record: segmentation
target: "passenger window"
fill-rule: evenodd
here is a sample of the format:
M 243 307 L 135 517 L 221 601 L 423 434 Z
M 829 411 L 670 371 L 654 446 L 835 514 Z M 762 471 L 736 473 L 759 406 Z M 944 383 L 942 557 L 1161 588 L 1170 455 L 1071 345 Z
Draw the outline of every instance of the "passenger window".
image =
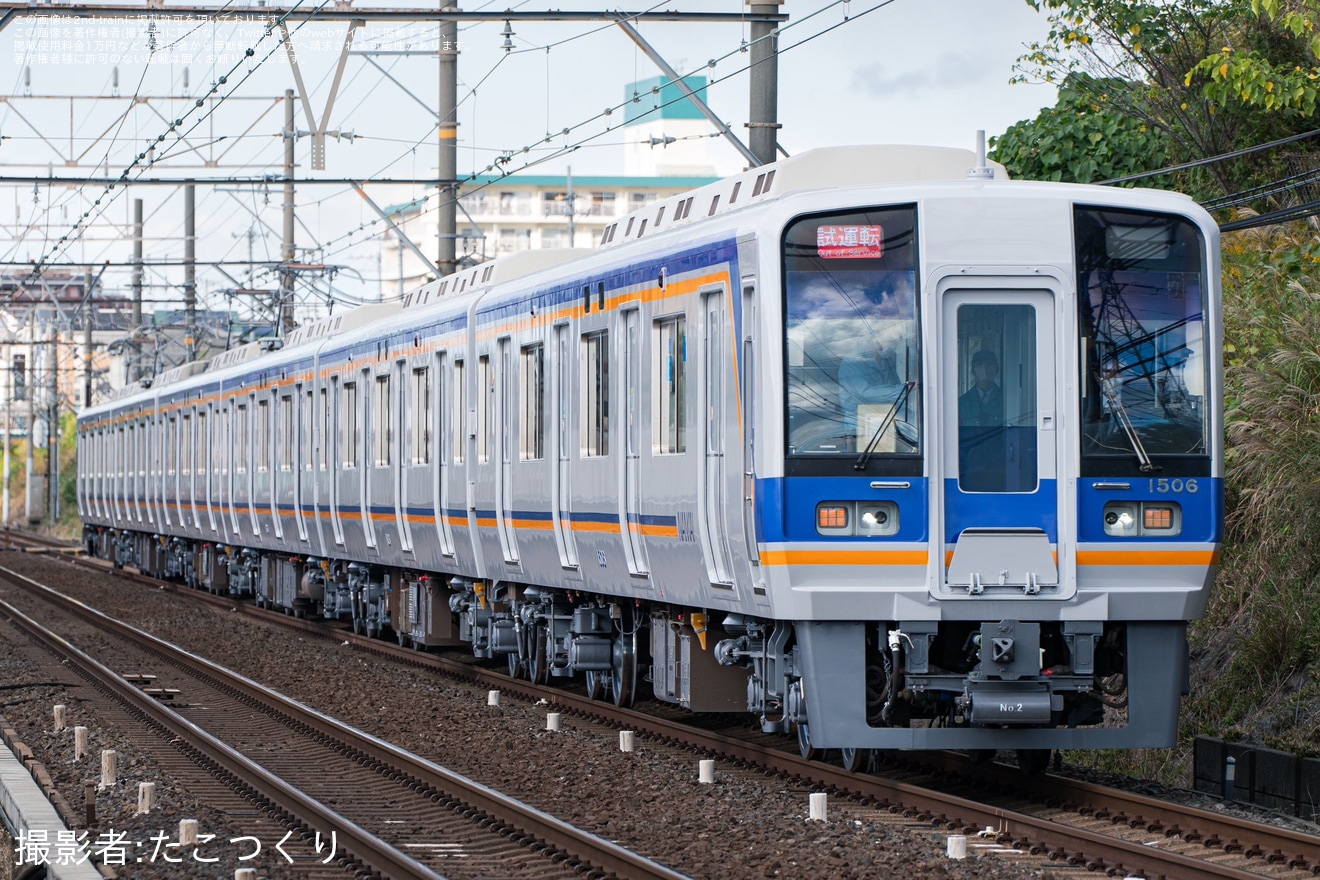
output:
M 344 402 L 344 450 L 343 467 L 348 468 L 357 468 L 359 433 L 360 428 L 357 398 L 357 384 L 353 382 L 343 384 Z
M 392 428 L 390 383 L 388 375 L 376 377 L 375 383 L 374 430 L 375 452 L 374 456 L 376 467 L 388 467 L 391 463 Z
M 521 354 L 521 456 L 523 460 L 539 460 L 544 458 L 544 439 L 545 435 L 544 420 L 545 398 L 544 363 L 544 350 L 541 344 L 523 347 Z
M 686 318 L 680 316 L 658 320 L 655 324 L 655 354 L 652 384 L 657 391 L 654 397 L 653 417 L 655 450 L 661 454 L 683 453 L 686 449 L 686 377 L 687 355 Z
M 585 334 L 582 338 L 582 453 L 585 458 L 609 455 L 609 358 L 608 331 Z
M 431 375 L 429 366 L 412 370 L 411 398 L 409 413 L 412 420 L 411 429 L 412 464 L 423 465 L 429 463 L 431 458 L 431 426 L 432 414 L 431 391 Z

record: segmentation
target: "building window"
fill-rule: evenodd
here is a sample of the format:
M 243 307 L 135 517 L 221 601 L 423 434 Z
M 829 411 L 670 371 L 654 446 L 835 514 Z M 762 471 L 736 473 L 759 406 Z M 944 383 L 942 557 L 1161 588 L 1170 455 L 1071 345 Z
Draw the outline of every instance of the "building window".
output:
M 573 213 L 573 205 L 574 199 L 568 192 L 543 192 L 543 212 L 545 216 L 566 216 Z
M 411 449 L 412 463 L 419 465 L 429 464 L 431 457 L 431 422 L 432 418 L 431 371 L 427 367 L 412 370 L 411 394 L 412 398 L 409 412 L 411 419 Z
M 584 457 L 605 456 L 609 454 L 609 347 L 608 333 L 604 331 L 582 336 L 582 450 Z
M 653 423 L 655 427 L 655 443 L 658 454 L 682 454 L 686 449 L 686 320 L 682 317 L 676 317 L 656 321 L 656 373 L 652 384 L 657 390 Z
M 544 418 L 545 389 L 544 372 L 544 347 L 538 344 L 523 348 L 521 354 L 521 456 L 523 460 L 541 460 L 544 456 L 544 437 L 545 433 Z
M 612 192 L 592 192 L 590 196 L 590 203 L 587 213 L 591 216 L 599 216 L 610 217 L 615 216 L 616 208 L 616 194 Z

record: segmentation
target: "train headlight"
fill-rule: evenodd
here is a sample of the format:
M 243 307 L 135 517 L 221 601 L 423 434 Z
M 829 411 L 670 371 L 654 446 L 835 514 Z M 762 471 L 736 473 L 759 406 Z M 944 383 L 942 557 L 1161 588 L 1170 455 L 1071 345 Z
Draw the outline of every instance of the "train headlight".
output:
M 1181 510 L 1179 504 L 1167 502 L 1111 502 L 1105 506 L 1103 518 L 1105 534 L 1117 537 L 1129 537 L 1146 536 L 1171 537 L 1181 533 Z
M 899 512 L 896 504 L 889 502 L 864 502 L 858 504 L 858 534 L 864 536 L 885 536 L 897 534 L 899 525 Z
M 897 533 L 899 524 L 898 506 L 893 502 L 827 502 L 819 504 L 816 509 L 816 526 L 818 534 L 832 536 L 889 536 Z

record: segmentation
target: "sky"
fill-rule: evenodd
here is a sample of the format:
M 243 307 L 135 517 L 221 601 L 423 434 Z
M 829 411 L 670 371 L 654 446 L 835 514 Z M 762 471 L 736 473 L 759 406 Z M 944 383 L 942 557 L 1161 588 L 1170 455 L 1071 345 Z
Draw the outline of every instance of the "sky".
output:
M 0 261 L 113 262 L 104 279 L 109 289 L 128 285 L 126 237 L 133 197 L 144 199 L 151 255 L 181 257 L 182 199 L 178 186 L 139 186 L 106 192 L 103 186 L 48 186 L 11 178 L 47 175 L 254 177 L 282 174 L 282 93 L 295 85 L 285 50 L 257 24 L 195 20 L 181 14 L 148 31 L 142 19 L 16 19 L 0 35 L 0 149 Z M 873 143 L 924 144 L 973 148 L 978 128 L 993 136 L 1055 101 L 1052 87 L 1010 84 L 1014 61 L 1049 30 L 1046 20 L 1023 0 L 784 0 L 778 79 L 779 144 L 791 155 L 819 146 Z M 459 34 L 459 174 L 488 172 L 500 156 L 507 170 L 530 173 L 617 174 L 623 171 L 622 103 L 629 83 L 659 75 L 659 70 L 617 26 L 606 23 L 518 22 L 504 52 L 503 20 L 463 26 Z M 357 32 L 326 127 L 354 135 L 327 143 L 325 171 L 311 171 L 307 138 L 295 147 L 300 177 L 429 178 L 437 171 L 434 105 L 438 91 L 435 24 L 372 25 Z M 314 257 L 346 266 L 334 289 L 346 300 L 373 298 L 380 271 L 374 212 L 346 185 L 298 187 L 299 247 L 320 246 Z M 707 76 L 710 106 L 745 141 L 749 105 L 745 24 L 653 23 L 637 26 L 642 35 L 675 70 Z M 198 258 L 208 260 L 279 257 L 279 184 L 201 185 L 197 198 Z M 317 122 L 323 115 L 347 25 L 315 22 L 290 29 Z M 572 0 L 500 2 L 461 8 L 593 10 L 612 7 Z M 426 194 L 424 183 L 366 187 L 374 202 L 394 205 Z M 741 12 L 744 0 L 668 0 L 660 10 Z M 243 280 L 239 272 L 203 269 L 197 280 L 204 299 Z M 182 271 L 163 267 L 149 274 L 162 303 L 176 295 Z M 715 142 L 714 157 L 724 171 L 743 164 L 732 147 Z M 357 0 L 355 8 L 394 7 L 380 0 Z M 149 170 L 135 158 L 161 156 Z M 300 105 L 295 124 L 310 127 Z

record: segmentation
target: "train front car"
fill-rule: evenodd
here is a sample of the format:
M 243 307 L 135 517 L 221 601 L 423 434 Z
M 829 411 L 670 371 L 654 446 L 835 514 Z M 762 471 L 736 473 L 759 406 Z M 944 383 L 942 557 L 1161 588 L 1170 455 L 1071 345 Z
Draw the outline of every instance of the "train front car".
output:
M 758 443 L 756 495 L 761 570 L 774 601 L 774 622 L 731 616 L 716 651 L 722 662 L 750 667 L 749 703 L 767 730 L 796 731 L 803 750 L 842 747 L 846 760 L 867 748 L 1013 749 L 1040 757 L 1052 749 L 1172 746 L 1187 675 L 1186 622 L 1203 614 L 1220 549 L 1222 464 L 1217 229 L 1207 214 L 1185 197 L 1159 192 L 983 180 L 840 189 L 784 198 L 762 240 L 779 238 L 779 304 L 767 300 L 762 332 L 783 342 L 764 408 L 783 415 Z

